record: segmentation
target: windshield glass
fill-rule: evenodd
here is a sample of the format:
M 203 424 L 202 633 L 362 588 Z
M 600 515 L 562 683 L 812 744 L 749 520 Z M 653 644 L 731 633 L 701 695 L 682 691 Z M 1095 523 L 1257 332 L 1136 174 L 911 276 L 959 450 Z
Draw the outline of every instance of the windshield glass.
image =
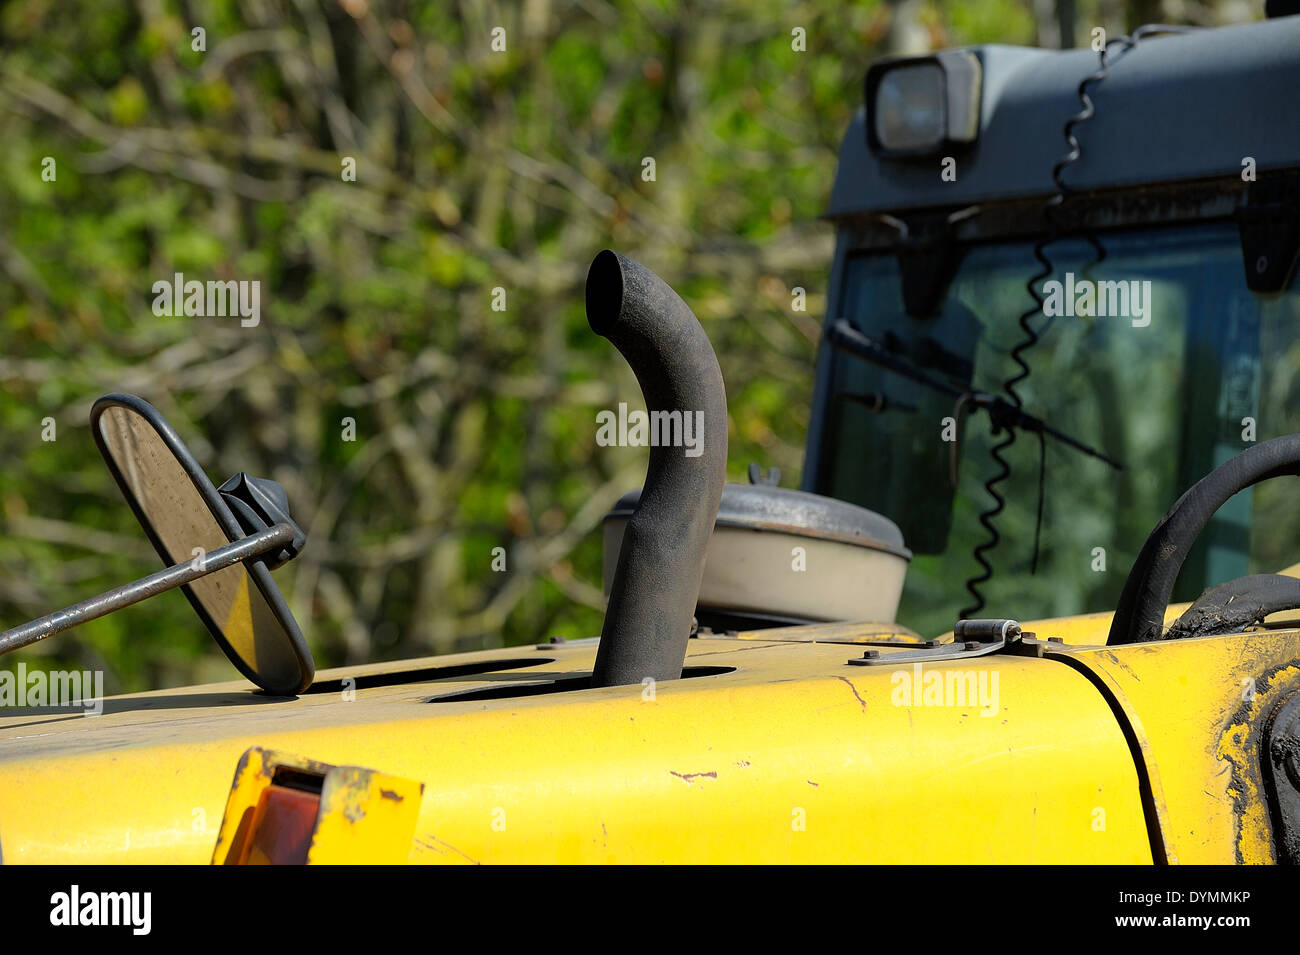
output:
M 1038 286 L 1048 294 L 1047 313 L 1036 312 L 1030 323 L 1042 336 L 1023 356 L 1032 374 L 1017 386 L 1026 410 L 1052 427 L 1122 463 L 1123 471 L 1046 437 L 1042 531 L 1037 571 L 1031 575 L 1040 475 L 1039 436 L 1023 431 L 1004 454 L 1012 473 L 998 488 L 1006 507 L 993 520 L 1002 541 L 986 554 L 995 576 L 980 587 L 987 605 L 979 615 L 1030 618 L 1113 609 L 1132 561 L 1155 523 L 1190 484 L 1253 442 L 1300 430 L 1300 293 L 1260 296 L 1245 289 L 1238 231 L 1232 223 L 1104 235 L 1104 259 L 1084 240 L 1059 240 L 1047 249 L 1055 273 Z M 947 630 L 971 599 L 962 583 L 980 572 L 972 550 L 988 537 L 978 518 L 995 504 L 983 484 L 998 473 L 988 414 L 969 410 L 956 428 L 954 398 L 838 351 L 832 357 L 816 490 L 879 511 L 897 522 L 914 553 L 898 621 L 929 635 Z M 1018 371 L 1010 353 L 1026 336 L 1016 321 L 1033 303 L 1024 283 L 1039 270 L 1030 241 L 969 248 L 937 316 L 915 320 L 904 312 L 897 261 L 891 254 L 852 255 L 847 262 L 840 315 L 895 354 L 960 388 L 1003 394 L 1003 382 Z M 1300 510 L 1290 503 L 1294 482 L 1281 479 L 1238 494 L 1219 513 L 1184 566 L 1174 600 L 1191 600 L 1208 586 L 1250 573 L 1277 571 L 1300 559 Z M 957 436 L 955 487 L 950 457 Z

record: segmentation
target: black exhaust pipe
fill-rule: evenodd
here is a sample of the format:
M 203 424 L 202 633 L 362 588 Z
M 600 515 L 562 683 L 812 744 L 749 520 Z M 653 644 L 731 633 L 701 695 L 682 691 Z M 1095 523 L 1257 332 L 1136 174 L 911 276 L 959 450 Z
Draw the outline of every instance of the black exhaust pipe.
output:
M 684 446 L 651 446 L 646 477 L 638 506 L 628 521 L 615 570 L 593 674 L 592 686 L 633 685 L 644 681 L 680 679 L 702 579 L 706 548 L 716 520 L 724 482 L 727 454 L 727 413 L 724 381 L 713 349 L 695 314 L 667 284 L 643 266 L 606 249 L 593 259 L 586 282 L 586 310 L 591 329 L 610 340 L 633 368 L 651 416 L 651 435 L 672 432 L 678 414 L 682 427 L 699 427 L 697 456 L 689 456 Z

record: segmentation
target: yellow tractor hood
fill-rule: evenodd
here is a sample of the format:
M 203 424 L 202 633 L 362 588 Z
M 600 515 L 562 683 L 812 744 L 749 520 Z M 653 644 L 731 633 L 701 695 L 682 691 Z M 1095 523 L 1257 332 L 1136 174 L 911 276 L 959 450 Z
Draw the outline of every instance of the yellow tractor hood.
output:
M 292 699 L 261 696 L 240 682 L 109 698 L 100 717 L 34 711 L 0 720 L 0 846 L 5 862 L 209 862 L 237 767 L 243 753 L 256 746 L 330 764 L 360 766 L 424 784 L 410 862 L 921 862 L 1150 862 L 1152 855 L 1134 757 L 1111 707 L 1086 675 L 1056 660 L 997 655 L 923 666 L 849 666 L 863 647 L 811 641 L 819 630 L 831 639 L 846 639 L 843 626 L 801 629 L 801 641 L 701 637 L 691 641 L 685 680 L 490 698 L 592 672 L 596 641 L 499 650 L 323 672 L 309 692 Z M 458 692 L 469 699 L 431 701 Z

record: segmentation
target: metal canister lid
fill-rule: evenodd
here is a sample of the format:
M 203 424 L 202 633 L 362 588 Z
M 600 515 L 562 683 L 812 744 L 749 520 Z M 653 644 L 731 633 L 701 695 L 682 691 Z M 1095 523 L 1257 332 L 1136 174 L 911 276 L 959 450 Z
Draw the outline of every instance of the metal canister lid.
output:
M 886 517 L 868 509 L 837 499 L 811 493 L 765 485 L 727 483 L 724 488 L 715 526 L 747 529 L 838 541 L 888 552 L 909 560 L 912 555 L 906 546 L 900 529 Z M 641 492 L 639 488 L 622 495 L 605 520 L 629 518 L 639 502 Z

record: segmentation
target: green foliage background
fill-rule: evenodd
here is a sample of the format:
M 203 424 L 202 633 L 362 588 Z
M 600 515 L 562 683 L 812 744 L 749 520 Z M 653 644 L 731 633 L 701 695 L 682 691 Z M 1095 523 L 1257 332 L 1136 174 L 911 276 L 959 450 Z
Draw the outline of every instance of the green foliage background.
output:
M 276 575 L 322 666 L 598 633 L 601 616 L 599 518 L 618 495 L 642 480 L 643 451 L 595 447 L 594 412 L 640 395 L 621 358 L 585 324 L 581 282 L 593 253 L 610 245 L 656 269 L 696 308 L 722 361 L 731 412 L 730 479 L 741 479 L 750 460 L 782 468 L 787 486 L 798 481 L 832 236 L 819 221 L 866 64 L 904 41 L 935 47 L 977 42 L 1036 43 L 1043 28 L 1026 6 L 1006 0 L 867 2 L 407 2 L 372 0 L 129 0 L 11 0 L 0 4 L 0 557 L 0 622 L 19 622 L 154 569 L 157 563 L 94 450 L 86 419 L 91 402 L 105 391 L 136 392 L 164 411 L 216 482 L 241 469 L 280 480 L 310 538 L 305 556 Z M 176 592 L 69 632 L 28 652 L 47 663 L 105 668 L 110 690 L 134 690 L 235 676 Z M 260 280 L 263 321 L 155 317 L 150 287 L 178 271 L 190 278 Z M 1128 6 L 1080 3 L 1079 21 L 1132 27 Z M 508 572 L 491 571 L 492 548 L 508 551 Z M 807 312 L 791 310 L 792 288 L 807 288 Z M 340 179 L 343 156 L 356 159 L 356 182 Z M 507 52 L 492 52 L 491 31 L 504 26 Z M 42 181 L 43 157 L 55 159 L 57 180 Z M 492 289 L 505 289 L 506 311 L 492 311 Z M 655 159 L 656 181 L 642 180 L 643 158 Z M 357 440 L 342 441 L 344 418 L 355 419 Z M 792 49 L 793 29 L 806 30 L 806 52 Z M 42 440 L 43 419 L 54 418 L 57 440 Z M 193 28 L 205 30 L 206 50 L 192 49 Z

